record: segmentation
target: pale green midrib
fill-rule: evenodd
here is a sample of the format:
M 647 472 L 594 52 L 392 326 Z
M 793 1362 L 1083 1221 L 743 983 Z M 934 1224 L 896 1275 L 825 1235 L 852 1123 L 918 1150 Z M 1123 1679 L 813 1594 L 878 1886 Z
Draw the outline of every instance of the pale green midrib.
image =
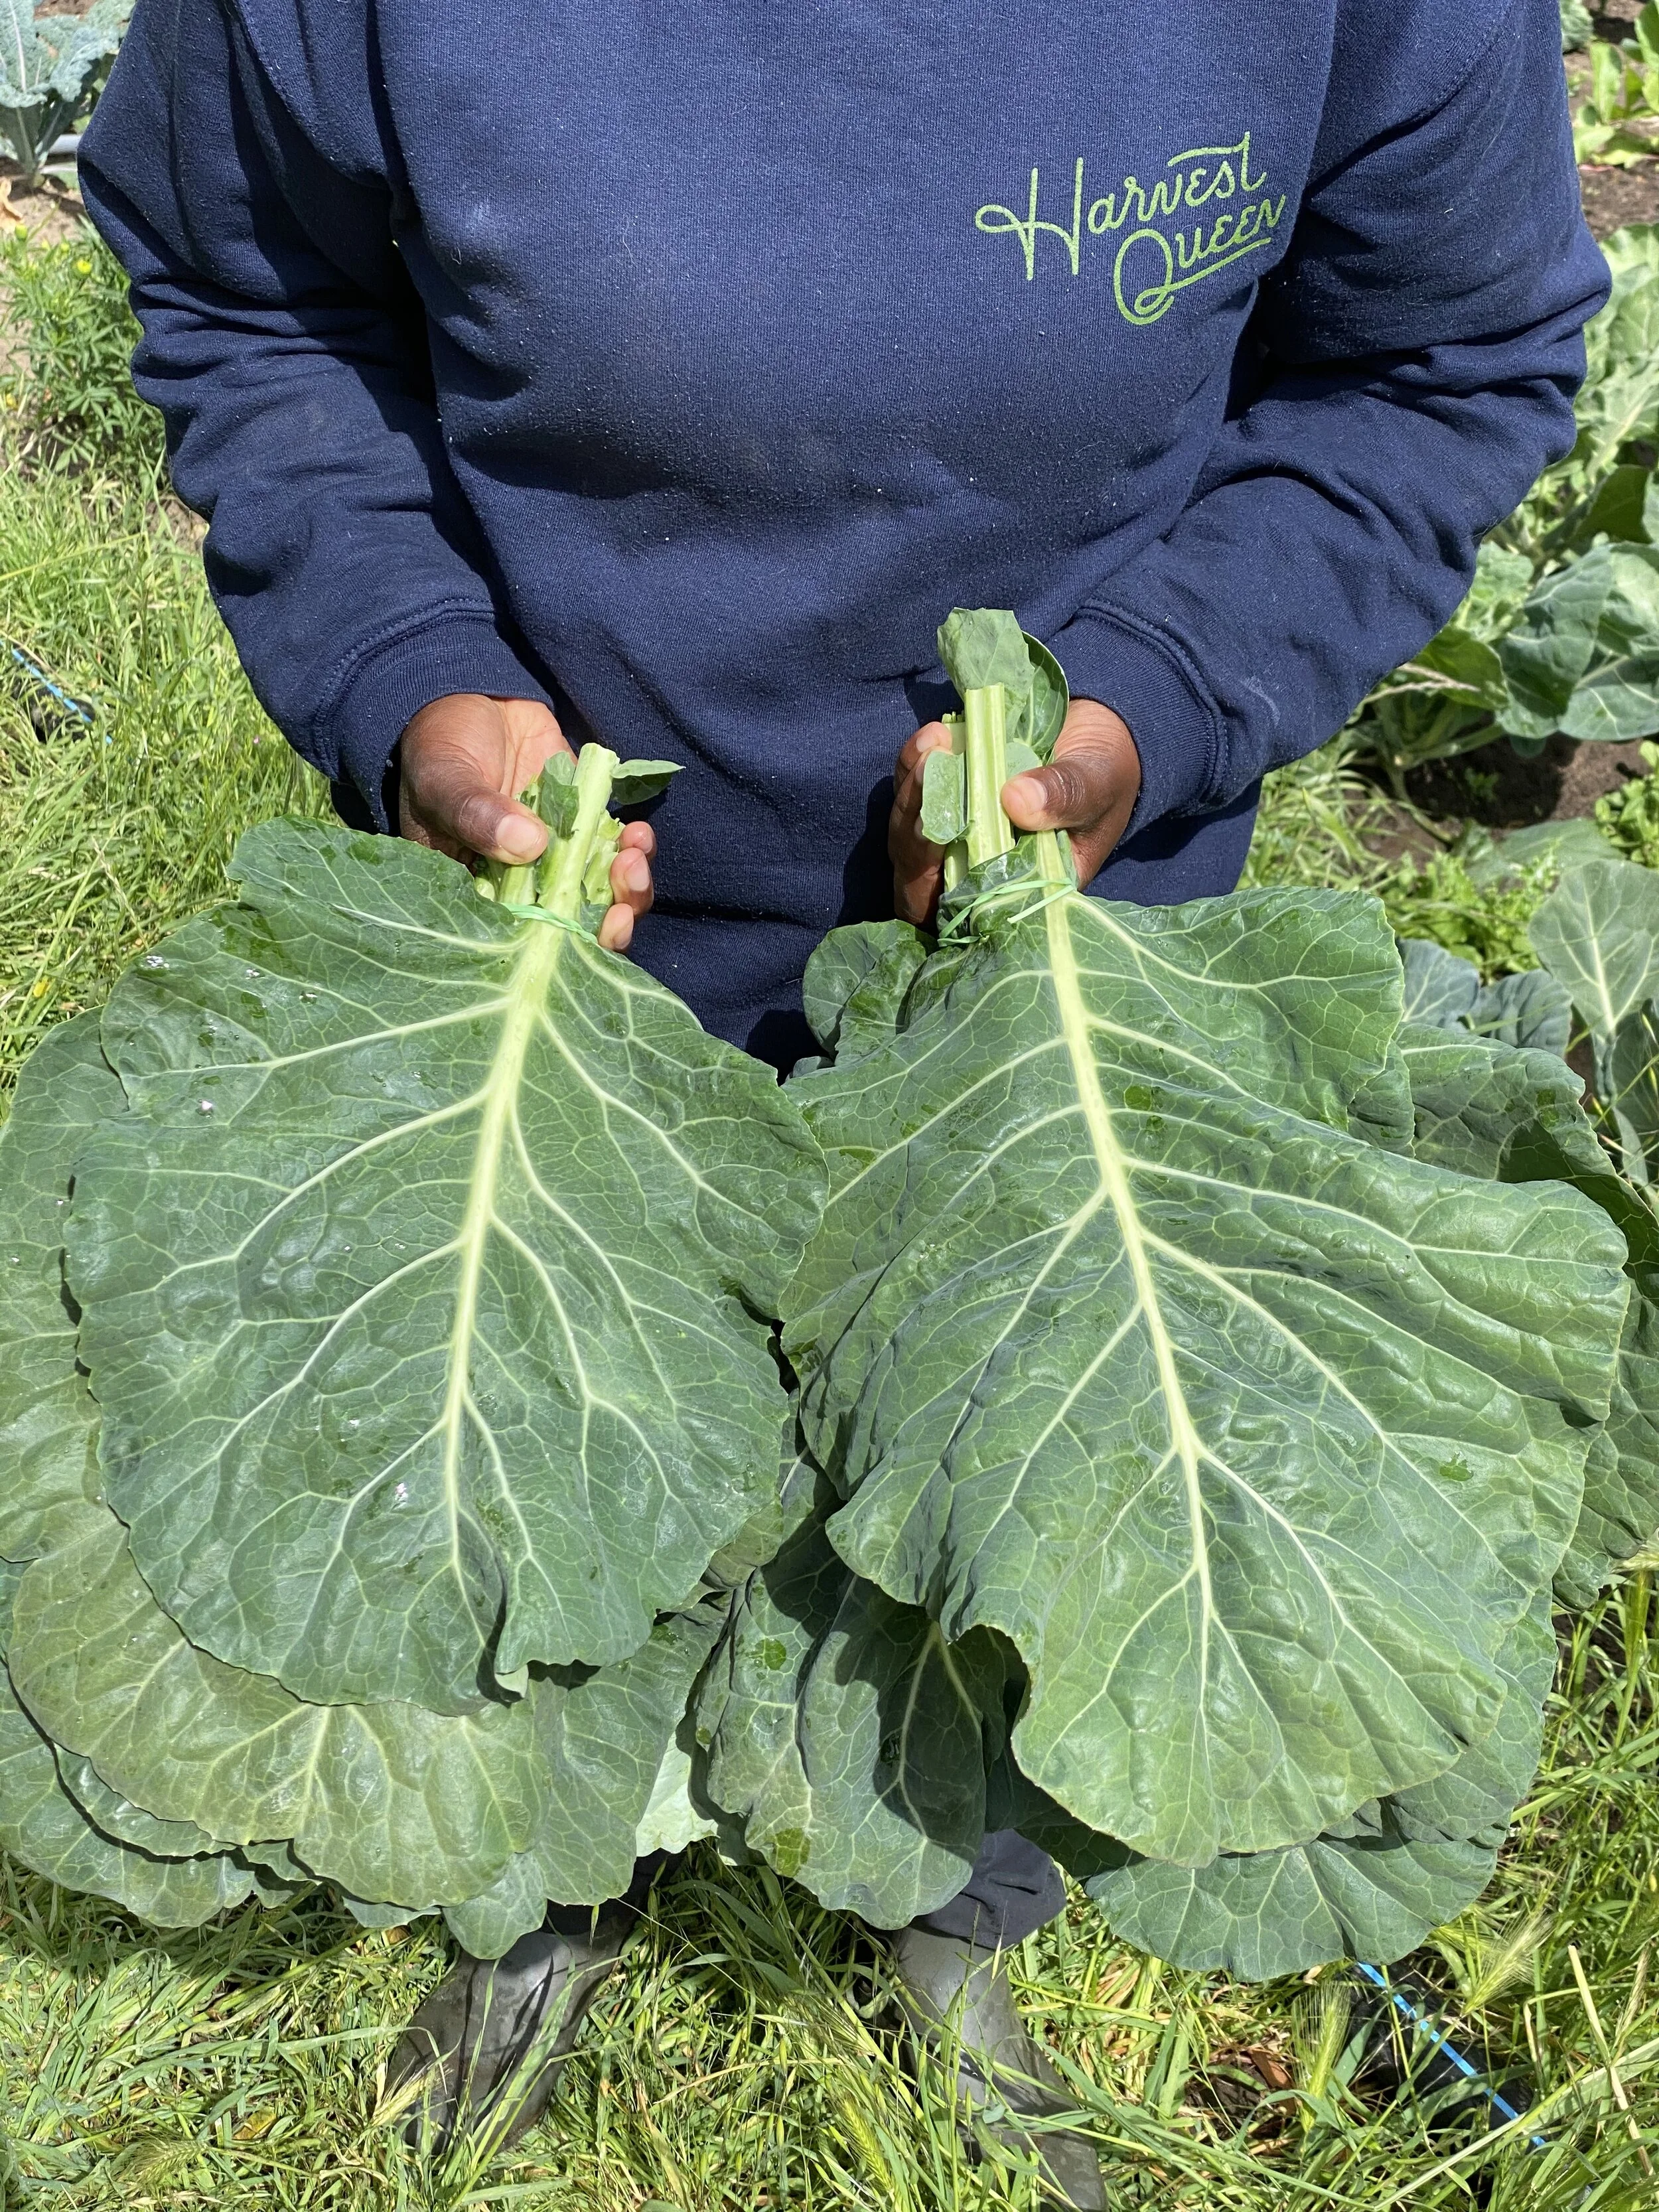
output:
M 1201 1598 L 1203 1653 L 1200 1682 L 1207 1688 L 1208 1641 L 1214 1606 L 1204 1531 L 1204 1511 L 1199 1473 L 1204 1449 L 1188 1407 L 1127 1175 L 1091 1046 L 1091 1022 L 1083 994 L 1071 927 L 1073 898 L 1055 899 L 1045 911 L 1049 962 L 1057 1012 L 1103 1189 L 1113 1208 L 1150 1341 L 1166 1409 L 1171 1447 L 1182 1468 L 1196 1577 Z M 1056 838 L 1051 834 L 1038 840 L 1041 875 L 1051 885 L 1066 882 L 1066 872 Z
M 467 1578 L 459 1550 L 464 1508 L 459 1489 L 461 1445 L 471 1395 L 471 1355 L 485 1257 L 497 1209 L 496 1200 L 505 1142 L 520 1091 L 529 1045 L 562 950 L 563 932 L 551 927 L 527 927 L 517 971 L 503 1000 L 507 1010 L 500 1042 L 480 1097 L 483 1104 L 465 1208 L 454 1247 L 462 1258 L 448 1349 L 444 1407 L 440 1420 L 445 1443 L 441 1477 L 450 1534 L 450 1561 L 459 1587 L 465 1589 Z

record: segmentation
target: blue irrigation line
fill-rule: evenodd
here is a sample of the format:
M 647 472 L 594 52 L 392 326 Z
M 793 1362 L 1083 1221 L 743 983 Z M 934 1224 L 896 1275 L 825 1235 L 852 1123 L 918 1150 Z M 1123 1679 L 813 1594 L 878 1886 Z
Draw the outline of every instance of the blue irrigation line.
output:
M 1382 1970 L 1366 1962 L 1356 1962 L 1357 1971 L 1385 1996 L 1393 2008 L 1412 2026 L 1429 2035 L 1432 2044 L 1480 2093 L 1507 2123 L 1516 2123 L 1522 2118 L 1490 2083 L 1486 2075 L 1449 2041 L 1446 2030 L 1438 2027 L 1401 1992 L 1392 1987 Z M 1528 2139 L 1536 2150 L 1547 2148 L 1545 2137 L 1531 2133 Z
M 15 644 L 8 646 L 12 660 L 52 697 L 61 708 L 88 728 L 93 726 L 94 716 L 87 707 L 70 696 L 27 654 Z

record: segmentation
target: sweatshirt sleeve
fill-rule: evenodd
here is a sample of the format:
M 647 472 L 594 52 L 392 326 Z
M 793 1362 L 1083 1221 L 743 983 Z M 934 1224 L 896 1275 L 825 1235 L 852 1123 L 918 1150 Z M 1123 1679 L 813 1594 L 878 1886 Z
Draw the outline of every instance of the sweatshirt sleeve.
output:
M 1583 325 L 1607 296 L 1607 270 L 1583 222 L 1553 0 L 1507 0 L 1470 56 L 1468 12 L 1435 0 L 1353 0 L 1343 9 L 1320 140 L 1289 256 L 1265 288 L 1246 339 L 1228 418 L 1182 514 L 1165 537 L 1107 583 L 1052 641 L 1078 695 L 1100 699 L 1128 722 L 1143 758 L 1143 788 L 1130 830 L 1165 815 L 1203 813 L 1234 802 L 1262 775 L 1328 740 L 1380 678 L 1410 657 L 1449 620 L 1471 583 L 1479 542 L 1575 442 L 1572 398 L 1583 375 Z M 1415 113 L 1437 51 L 1461 56 L 1443 92 Z
M 354 785 L 382 828 L 386 764 L 405 722 L 431 699 L 459 690 L 546 700 L 491 596 L 489 554 L 447 463 L 419 303 L 394 246 L 400 180 L 387 174 L 359 22 L 356 54 L 316 58 L 334 82 L 351 70 L 363 82 L 354 140 L 350 100 L 332 145 L 319 148 L 295 121 L 295 109 L 263 67 L 227 0 L 142 0 L 81 152 L 81 189 L 100 230 L 126 266 L 143 336 L 133 364 L 137 389 L 164 414 L 173 478 L 182 497 L 210 520 L 204 556 L 211 591 L 263 705 L 300 752 L 334 782 Z

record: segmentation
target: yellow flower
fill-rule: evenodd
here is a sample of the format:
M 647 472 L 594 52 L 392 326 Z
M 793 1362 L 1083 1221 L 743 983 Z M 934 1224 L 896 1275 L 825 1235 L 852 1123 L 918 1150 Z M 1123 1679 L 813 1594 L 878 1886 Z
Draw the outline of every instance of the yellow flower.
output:
M 92 262 L 86 258 L 78 258 L 74 264 L 76 273 L 83 276 L 89 276 L 92 272 Z

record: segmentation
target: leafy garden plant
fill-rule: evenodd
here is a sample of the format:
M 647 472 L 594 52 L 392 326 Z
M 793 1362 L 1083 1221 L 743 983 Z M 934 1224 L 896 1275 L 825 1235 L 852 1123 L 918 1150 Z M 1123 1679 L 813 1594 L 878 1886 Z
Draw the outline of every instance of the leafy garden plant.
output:
M 1650 0 L 1632 27 L 1632 37 L 1618 44 L 1585 36 L 1581 43 L 1589 49 L 1589 76 L 1586 95 L 1574 122 L 1575 155 L 1578 162 L 1624 167 L 1659 152 L 1659 140 L 1642 127 L 1659 122 L 1659 5 Z M 1564 44 L 1572 30 L 1563 13 Z
M 1049 750 L 1066 708 L 1064 675 L 1007 613 L 959 610 L 939 638 L 963 705 L 926 776 L 924 823 L 948 856 L 938 930 L 871 924 L 831 933 L 806 977 L 823 1060 L 782 1087 L 595 938 L 618 831 L 611 804 L 647 800 L 675 771 L 589 747 L 541 779 L 546 860 L 476 878 L 432 852 L 315 824 L 266 824 L 238 850 L 238 900 L 180 927 L 27 1064 L 0 1153 L 0 1844 L 39 1870 L 173 1926 L 325 1882 L 371 1926 L 440 1911 L 468 1951 L 495 1956 L 560 1903 L 617 1894 L 639 1853 L 708 1835 L 889 1926 L 959 1889 L 988 1827 L 1018 1826 L 1060 1856 L 1122 1933 L 1177 1965 L 1276 1975 L 1344 1954 L 1395 1959 L 1479 1893 L 1537 1759 L 1553 1592 L 1594 1589 L 1659 1521 L 1650 1206 L 1600 1144 L 1560 1055 L 1580 994 L 1551 972 L 1490 988 L 1437 949 L 1402 961 L 1380 904 L 1360 892 L 1256 890 L 1170 911 L 1115 907 L 1079 894 L 1065 839 L 1017 835 L 1000 806 L 1006 775 Z M 1645 923 L 1597 915 L 1609 961 Z M 1650 1004 L 1632 951 L 1620 1019 Z
M 58 1030 L 27 1066 L 3 1140 L 5 1512 L 12 1766 L 0 1789 L 0 1840 L 33 1866 L 172 1923 L 320 1877 L 373 1917 L 443 1908 L 470 1949 L 493 1953 L 540 1921 L 548 1898 L 598 1900 L 627 1882 L 644 1822 L 674 1824 L 657 1794 L 693 1678 L 718 1632 L 721 1552 L 745 1563 L 776 1512 L 778 1437 L 787 1407 L 767 1324 L 819 1210 L 818 1151 L 768 1071 L 708 1036 L 676 999 L 593 939 L 617 828 L 607 801 L 648 798 L 672 770 L 587 748 L 578 770 L 543 779 L 547 860 L 477 885 L 455 864 L 399 842 L 287 823 L 252 831 L 238 852 L 240 902 L 187 924 L 128 973 L 105 1012 Z
M 94 95 L 118 47 L 131 12 L 133 0 L 95 0 L 85 15 L 41 12 L 32 0 L 0 0 L 0 129 L 27 184 L 34 184 L 55 140 L 70 126 Z
M 1613 272 L 1613 297 L 1588 330 L 1589 375 L 1578 403 L 1578 440 L 1569 459 L 1547 472 L 1522 505 L 1482 546 L 1473 589 L 1451 624 L 1372 695 L 1356 726 L 1360 740 L 1377 756 L 1399 791 L 1412 767 L 1486 743 L 1496 731 L 1508 733 L 1519 751 L 1536 750 L 1556 731 L 1578 739 L 1626 740 L 1659 736 L 1659 494 L 1654 474 L 1659 434 L 1659 229 L 1649 224 L 1620 231 L 1603 246 Z M 1659 40 L 1659 6 L 1644 15 L 1644 36 Z

